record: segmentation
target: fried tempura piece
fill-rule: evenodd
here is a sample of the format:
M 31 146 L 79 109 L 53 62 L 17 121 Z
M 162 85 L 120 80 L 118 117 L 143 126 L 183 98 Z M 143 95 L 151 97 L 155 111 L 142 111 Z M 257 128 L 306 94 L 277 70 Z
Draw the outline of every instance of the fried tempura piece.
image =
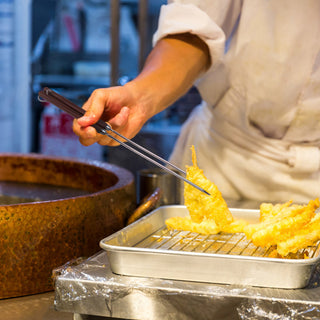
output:
M 295 206 L 292 211 L 286 210 L 283 215 L 276 215 L 276 218 L 254 225 L 249 225 L 244 228 L 245 233 L 248 239 L 252 240 L 253 243 L 257 246 L 268 247 L 272 245 L 277 244 L 282 241 L 284 241 L 294 236 L 297 232 L 299 230 L 309 223 L 310 220 L 314 217 L 315 213 L 315 209 L 319 207 L 319 200 L 318 199 L 314 200 L 311 200 L 307 206 Z
M 274 244 L 278 244 L 278 242 L 283 241 L 291 237 L 301 228 L 310 221 L 314 214 L 314 210 L 307 209 L 307 210 L 294 217 L 290 217 L 284 220 L 279 223 L 272 224 L 267 226 L 266 228 L 254 233 L 252 237 L 252 242 L 257 246 L 268 247 Z
M 278 215 L 280 214 L 287 208 L 291 205 L 293 201 L 291 200 L 287 202 L 282 204 L 278 204 L 274 205 L 270 203 L 262 203 L 260 206 L 260 222 L 262 222 L 273 219 L 274 218 Z
M 187 166 L 187 174 L 186 178 L 210 193 L 210 197 L 187 183 L 185 183 L 184 197 L 186 206 L 189 211 L 192 222 L 201 223 L 206 217 L 206 220 L 215 222 L 219 228 L 223 227 L 229 224 L 234 220 L 228 208 L 226 203 L 216 185 L 206 178 L 202 170 L 197 165 L 197 161 L 194 147 L 192 145 L 192 158 L 193 166 Z
M 222 231 L 228 233 L 236 233 L 243 232 L 244 227 L 249 223 L 241 219 L 233 221 L 233 222 L 226 226 L 221 230 L 214 221 L 210 220 L 206 220 L 206 218 L 199 223 L 193 222 L 190 217 L 171 217 L 165 221 L 168 229 L 172 229 L 179 230 L 195 232 L 206 235 L 211 234 L 216 234 Z
M 216 234 L 220 232 L 220 230 L 217 226 L 215 222 L 211 220 L 209 221 L 205 219 L 202 222 L 198 223 L 192 221 L 190 217 L 173 217 L 166 220 L 166 224 L 169 230 L 170 229 L 189 231 L 207 235 L 210 234 Z
M 271 203 L 271 207 L 272 214 L 268 214 L 268 217 L 265 216 L 264 221 L 256 224 L 251 224 L 245 227 L 244 231 L 248 239 L 251 239 L 253 234 L 258 231 L 264 229 L 270 225 L 281 223 L 285 219 L 293 217 L 301 213 L 305 210 L 305 206 L 299 205 L 293 205 L 289 207 L 287 205 L 291 203 L 291 201 L 284 204 L 278 204 L 274 206 Z M 315 201 L 311 200 L 308 204 L 314 206 L 314 210 L 317 208 L 319 201 L 317 198 Z M 261 217 L 260 220 L 264 220 Z M 276 211 L 278 208 L 279 212 Z M 264 210 L 264 215 L 266 212 Z
M 313 218 L 305 227 L 297 232 L 293 237 L 281 242 L 277 243 L 277 250 L 280 255 L 285 256 L 291 253 L 295 253 L 299 250 L 315 244 L 320 238 L 320 212 L 313 217 Z
M 228 233 L 242 233 L 244 232 L 244 228 L 248 225 L 248 222 L 242 219 L 237 219 L 239 220 L 234 220 L 234 221 L 227 225 L 222 227 L 221 231 Z
M 185 183 L 184 197 L 186 206 L 190 215 L 189 217 L 174 217 L 166 220 L 166 225 L 170 229 L 189 231 L 204 234 L 215 234 L 220 232 L 233 233 L 244 232 L 247 238 L 252 241 L 254 245 L 269 248 L 275 248 L 269 256 L 278 258 L 285 257 L 289 259 L 297 258 L 297 251 L 301 249 L 315 244 L 320 238 L 320 213 L 316 215 L 315 211 L 320 205 L 319 199 L 312 200 L 306 205 L 301 205 L 293 204 L 292 200 L 281 204 L 262 203 L 260 207 L 260 222 L 255 224 L 250 224 L 246 221 L 242 220 L 234 220 L 232 215 L 228 208 L 226 203 L 216 185 L 206 178 L 203 172 L 198 166 L 194 148 L 192 145 L 192 166 L 187 167 L 187 179 L 209 192 L 210 196 L 206 195 L 189 184 Z

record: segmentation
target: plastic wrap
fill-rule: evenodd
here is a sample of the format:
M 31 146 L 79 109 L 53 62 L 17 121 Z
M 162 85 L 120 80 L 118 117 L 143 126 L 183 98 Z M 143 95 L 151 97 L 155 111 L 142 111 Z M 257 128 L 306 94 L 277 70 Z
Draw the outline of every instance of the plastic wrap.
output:
M 166 280 L 154 278 L 131 277 L 112 274 L 106 252 L 99 252 L 95 256 L 83 261 L 63 266 L 54 271 L 55 287 L 55 306 L 57 310 L 81 314 L 132 319 L 148 320 L 213 319 L 251 319 L 255 318 L 262 319 L 320 319 L 320 288 L 319 284 L 320 274 L 320 264 L 316 267 L 309 285 L 303 289 L 292 290 L 263 288 L 229 285 L 219 285 L 204 283 Z

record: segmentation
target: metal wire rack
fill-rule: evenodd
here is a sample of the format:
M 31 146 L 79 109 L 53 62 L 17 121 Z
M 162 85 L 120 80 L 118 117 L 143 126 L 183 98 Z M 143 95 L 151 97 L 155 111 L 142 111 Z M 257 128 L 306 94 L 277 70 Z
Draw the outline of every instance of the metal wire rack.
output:
M 204 235 L 187 231 L 170 230 L 164 227 L 136 244 L 134 247 L 141 248 L 168 250 L 203 253 L 216 254 L 222 254 L 246 256 L 275 258 L 280 256 L 275 255 L 275 245 L 268 248 L 256 247 L 251 241 L 246 238 L 245 234 L 241 233 L 236 233 L 232 234 L 228 233 L 221 233 L 213 235 Z M 314 258 L 320 253 L 320 241 L 318 241 L 316 245 L 299 251 L 295 254 L 290 254 L 285 258 L 294 259 Z

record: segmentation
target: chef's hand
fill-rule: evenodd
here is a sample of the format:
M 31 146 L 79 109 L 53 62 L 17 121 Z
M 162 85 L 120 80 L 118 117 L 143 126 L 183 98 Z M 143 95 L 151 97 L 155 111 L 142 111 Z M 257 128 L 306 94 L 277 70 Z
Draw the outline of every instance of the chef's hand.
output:
M 188 33 L 167 36 L 159 41 L 149 55 L 141 72 L 135 79 L 129 82 L 122 87 L 117 87 L 95 90 L 83 107 L 86 111 L 84 116 L 74 121 L 73 130 L 79 137 L 80 142 L 84 145 L 88 146 L 96 142 L 103 145 L 115 146 L 119 144 L 110 138 L 97 133 L 91 125 L 97 122 L 100 118 L 105 121 L 109 122 L 113 129 L 129 139 L 133 138 L 139 131 L 148 119 L 160 112 L 169 106 L 188 91 L 198 76 L 210 66 L 211 61 L 207 45 L 198 37 Z
M 83 145 L 88 146 L 96 142 L 102 145 L 114 146 L 119 144 L 117 142 L 107 136 L 99 134 L 97 132 L 91 125 L 95 123 L 100 119 L 108 122 L 112 128 L 120 133 L 124 136 L 130 139 L 136 135 L 151 115 L 148 116 L 145 112 L 146 108 L 134 89 L 134 85 L 128 83 L 127 85 L 95 90 L 83 106 L 86 111 L 84 116 L 74 121 L 73 126 L 73 131 L 79 136 L 79 140 Z M 122 139 L 117 136 L 118 139 Z

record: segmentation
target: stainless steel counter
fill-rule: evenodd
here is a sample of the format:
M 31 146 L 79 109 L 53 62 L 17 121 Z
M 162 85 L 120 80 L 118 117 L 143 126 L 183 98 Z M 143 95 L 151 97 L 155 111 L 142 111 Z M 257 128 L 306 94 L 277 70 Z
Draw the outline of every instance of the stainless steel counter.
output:
M 320 264 L 316 269 L 307 288 L 294 290 L 251 287 L 179 281 L 116 275 L 111 271 L 106 252 L 102 251 L 76 266 L 69 266 L 60 269 L 55 282 L 55 306 L 58 311 L 74 313 L 74 319 L 96 319 L 96 316 L 126 319 L 154 320 L 207 319 L 251 319 L 255 318 L 276 319 L 320 319 Z
M 0 299 L 0 319 L 7 320 L 72 320 L 73 316 L 71 313 L 58 312 L 54 308 L 54 291 L 46 293 L 38 294 L 21 297 L 6 299 Z

